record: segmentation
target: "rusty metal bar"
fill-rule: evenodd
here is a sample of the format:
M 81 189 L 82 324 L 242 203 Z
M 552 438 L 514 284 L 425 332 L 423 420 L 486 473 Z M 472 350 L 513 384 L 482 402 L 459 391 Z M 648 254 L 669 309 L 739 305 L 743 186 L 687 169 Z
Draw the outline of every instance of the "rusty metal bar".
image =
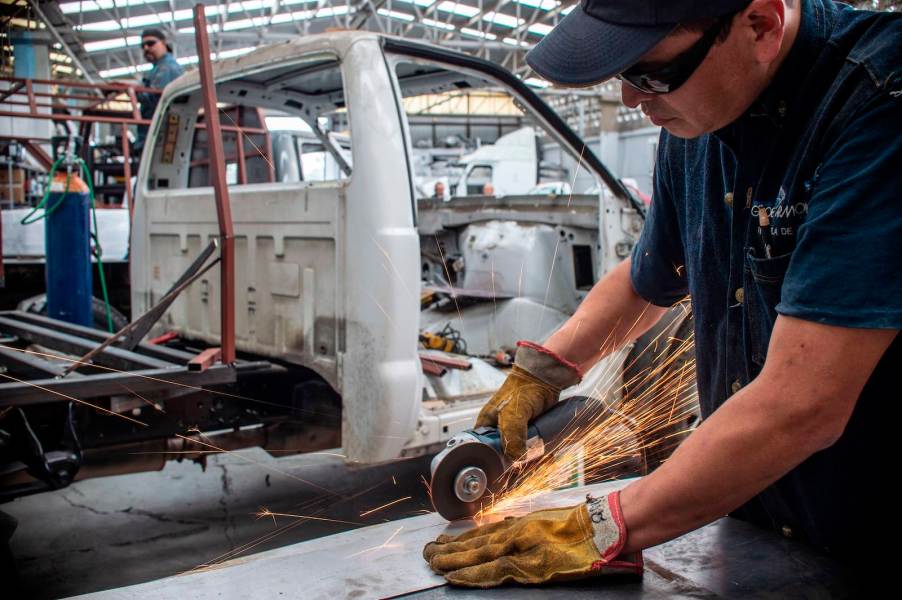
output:
M 139 104 L 136 94 L 133 88 L 129 88 L 127 93 L 130 100 L 132 106 L 132 110 L 133 118 L 137 119 L 141 119 Z
M 204 372 L 222 358 L 222 353 L 220 348 L 215 347 L 213 348 L 209 348 L 201 352 L 189 361 L 187 367 L 190 372 Z
M 236 135 L 235 140 L 237 155 L 238 181 L 239 184 L 247 184 L 247 171 L 246 158 L 244 146 L 245 141 L 244 137 L 240 133 Z
M 76 88 L 105 90 L 106 91 L 113 91 L 126 92 L 128 88 L 132 88 L 137 92 L 148 92 L 160 94 L 163 90 L 122 83 L 113 83 L 107 84 L 89 83 L 81 81 L 62 79 L 32 79 L 3 76 L 0 81 L 25 84 L 29 81 L 35 84 L 44 85 L 55 85 Z
M 220 131 L 235 132 L 246 134 L 267 134 L 268 130 L 264 129 L 230 125 L 220 125 Z M 196 125 L 195 129 L 206 129 L 206 124 L 202 122 Z
M 52 166 L 53 162 L 52 158 L 39 146 L 31 141 L 25 139 L 22 143 L 25 148 L 32 156 L 36 161 L 40 163 L 42 167 L 49 172 Z
M 118 117 L 70 115 L 58 113 L 39 113 L 35 111 L 30 113 L 24 112 L 0 111 L 0 116 L 5 116 L 17 118 L 42 119 L 47 119 L 57 121 L 91 122 L 114 123 L 121 123 L 137 125 L 149 125 L 152 121 L 143 119 L 125 118 Z
M 194 21 L 196 46 L 204 109 L 204 120 L 208 124 L 207 135 L 211 166 L 209 170 L 214 190 L 221 241 L 221 282 L 220 289 L 221 311 L 221 336 L 222 362 L 226 364 L 234 363 L 236 358 L 235 347 L 235 277 L 234 236 L 222 141 L 216 95 L 215 82 L 213 78 L 204 4 L 196 4 L 194 8 Z
M 433 354 L 420 353 L 419 356 L 422 362 L 430 362 L 442 367 L 461 370 L 468 370 L 472 368 L 472 364 L 469 360 L 465 359 L 456 358 L 448 356 L 441 356 Z
M 442 377 L 447 371 L 447 369 L 433 362 L 424 360 L 421 359 L 421 367 L 424 374 Z
M 29 106 L 32 113 L 37 113 L 37 110 L 34 92 L 33 89 L 32 80 L 26 80 L 26 88 Z
M 26 85 L 23 81 L 19 81 L 7 90 L 3 91 L 2 95 L 0 95 L 0 102 L 4 101 L 11 96 L 19 94 L 21 89 Z

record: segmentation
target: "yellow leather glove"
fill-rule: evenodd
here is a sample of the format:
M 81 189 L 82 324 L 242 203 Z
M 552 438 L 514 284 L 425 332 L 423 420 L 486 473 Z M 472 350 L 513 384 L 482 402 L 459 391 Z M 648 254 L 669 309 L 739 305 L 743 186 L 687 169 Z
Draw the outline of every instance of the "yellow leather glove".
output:
M 443 535 L 424 548 L 424 557 L 432 569 L 445 577 L 451 584 L 469 587 L 488 588 L 511 582 L 530 584 L 573 580 L 609 574 L 641 574 L 643 569 L 641 551 L 628 555 L 620 555 L 627 537 L 619 502 L 619 491 L 597 499 L 587 496 L 587 501 L 574 507 L 543 510 L 476 528 L 458 536 Z
M 526 452 L 526 440 L 528 424 L 559 401 L 560 391 L 579 382 L 583 376 L 578 366 L 560 357 L 548 349 L 528 341 L 520 341 L 512 370 L 503 384 L 479 413 L 474 427 L 498 427 L 505 453 L 512 461 L 519 460 Z

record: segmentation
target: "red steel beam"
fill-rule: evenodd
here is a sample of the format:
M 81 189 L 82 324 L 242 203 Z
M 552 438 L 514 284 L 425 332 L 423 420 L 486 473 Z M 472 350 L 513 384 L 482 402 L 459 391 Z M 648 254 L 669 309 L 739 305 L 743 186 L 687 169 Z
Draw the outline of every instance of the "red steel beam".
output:
M 25 84 L 30 80 L 33 84 L 48 85 L 54 85 L 74 88 L 91 89 L 126 92 L 128 88 L 132 88 L 137 92 L 147 92 L 160 94 L 161 90 L 155 88 L 151 88 L 123 83 L 116 83 L 102 84 L 71 80 L 61 79 L 31 79 L 3 76 L 0 80 L 14 84 L 19 83 Z
M 201 372 L 205 371 L 219 360 L 221 359 L 221 349 L 213 347 L 203 351 L 189 361 L 187 367 L 189 372 Z
M 194 8 L 194 24 L 198 65 L 204 108 L 204 119 L 208 126 L 207 131 L 208 144 L 211 167 L 209 171 L 214 189 L 221 242 L 221 262 L 220 266 L 221 280 L 220 290 L 221 310 L 221 361 L 227 365 L 236 361 L 235 340 L 235 278 L 234 235 L 225 167 L 224 155 L 216 96 L 215 82 L 213 78 L 204 4 L 196 4 Z
M 472 363 L 466 359 L 454 358 L 454 357 L 420 353 L 419 355 L 422 362 L 430 362 L 440 366 L 452 369 L 464 370 L 468 370 L 472 368 Z
M 151 120 L 105 116 L 93 116 L 71 115 L 56 113 L 22 112 L 0 111 L 0 116 L 5 116 L 17 118 L 42 119 L 47 119 L 57 121 L 91 122 L 110 123 L 121 123 L 133 125 L 149 125 Z
M 44 169 L 49 172 L 53 164 L 52 158 L 37 144 L 30 140 L 22 140 L 22 143 L 25 148 L 37 162 L 39 162 Z

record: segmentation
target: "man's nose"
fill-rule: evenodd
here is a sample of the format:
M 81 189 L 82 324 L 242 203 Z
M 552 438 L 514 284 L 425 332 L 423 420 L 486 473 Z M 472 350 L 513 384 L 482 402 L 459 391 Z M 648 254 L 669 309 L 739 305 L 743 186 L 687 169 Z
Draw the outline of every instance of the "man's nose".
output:
M 626 82 L 621 82 L 621 95 L 623 104 L 631 108 L 636 108 L 641 103 L 652 98 L 654 94 L 649 94 L 641 91 Z

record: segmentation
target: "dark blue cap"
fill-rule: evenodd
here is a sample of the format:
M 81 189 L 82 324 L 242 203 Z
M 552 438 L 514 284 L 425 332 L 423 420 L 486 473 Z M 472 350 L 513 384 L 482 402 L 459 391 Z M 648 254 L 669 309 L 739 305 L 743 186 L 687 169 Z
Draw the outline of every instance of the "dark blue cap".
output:
M 587 85 L 603 81 L 629 68 L 677 27 L 707 17 L 719 17 L 740 11 L 749 4 L 751 0 L 583 0 L 548 35 L 527 54 L 526 61 L 534 71 L 547 80 L 568 85 Z

